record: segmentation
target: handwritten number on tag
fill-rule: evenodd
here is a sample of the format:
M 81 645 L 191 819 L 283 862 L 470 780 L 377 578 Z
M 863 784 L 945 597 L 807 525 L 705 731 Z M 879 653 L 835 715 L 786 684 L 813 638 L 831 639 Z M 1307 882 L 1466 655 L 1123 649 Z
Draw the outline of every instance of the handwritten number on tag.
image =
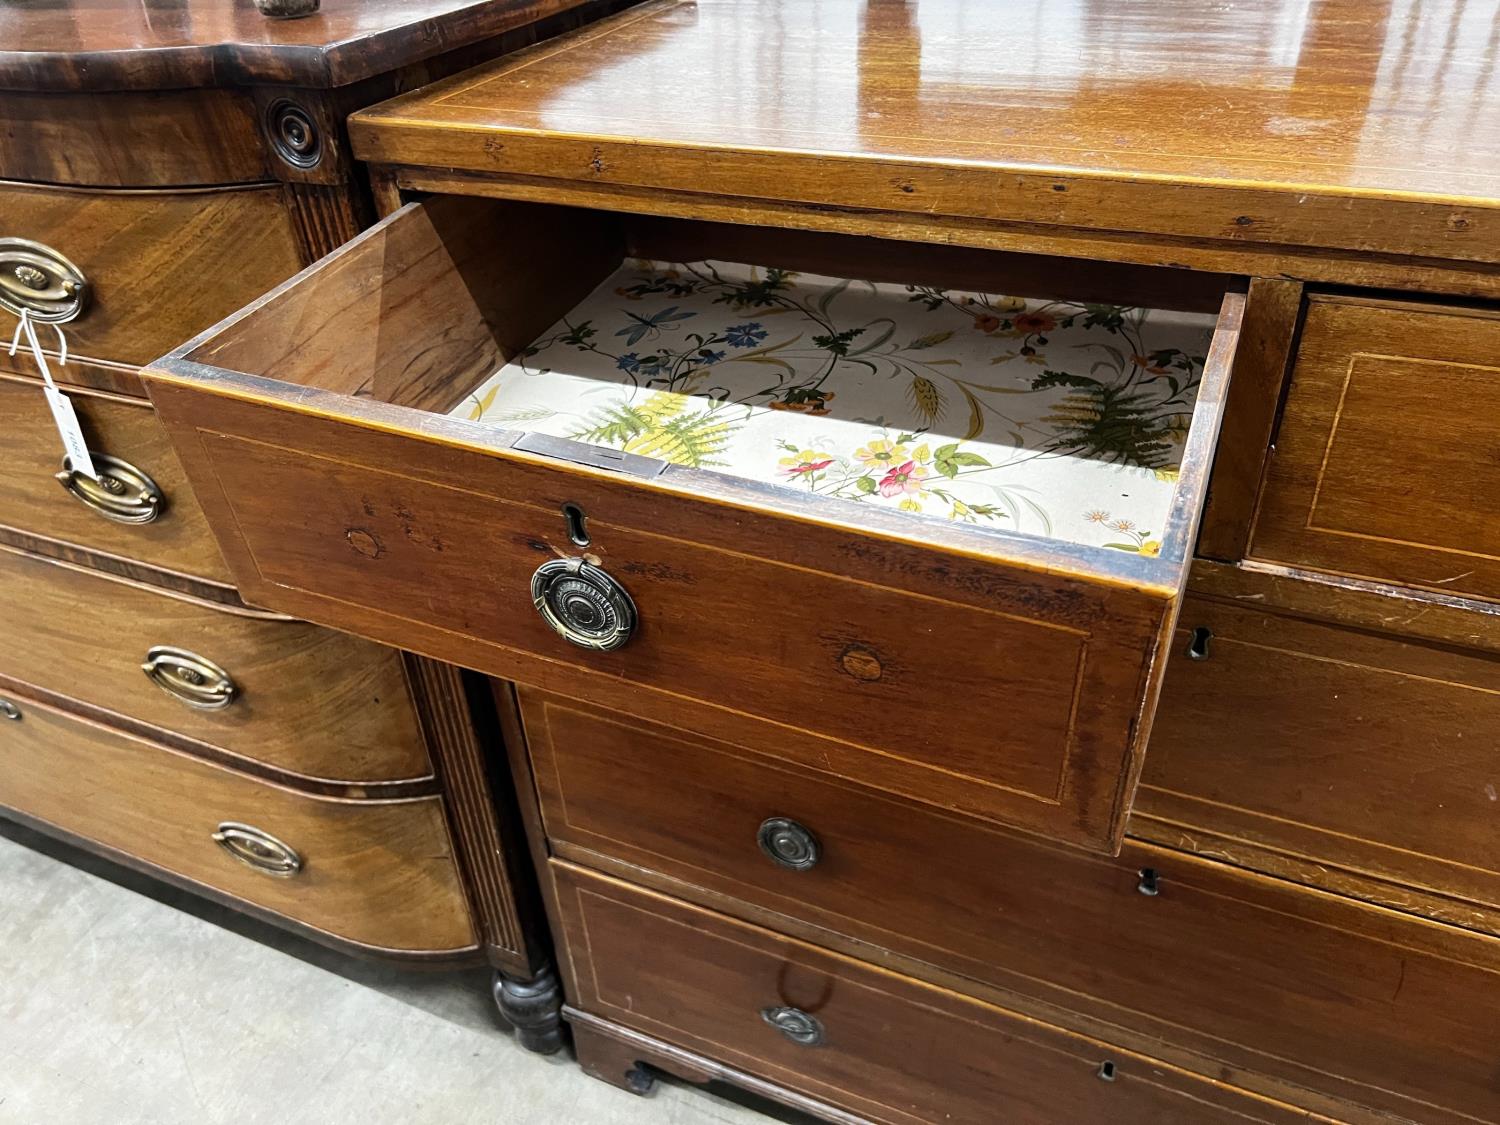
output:
M 14 357 L 21 342 L 23 335 L 43 378 L 44 384 L 43 392 L 62 441 L 70 469 L 96 480 L 99 478 L 71 400 L 59 390 L 52 376 L 47 360 L 36 335 L 35 326 L 28 311 L 23 309 L 17 328 L 10 345 L 9 354 Z M 66 340 L 60 327 L 53 325 L 59 337 L 59 364 L 66 364 Z

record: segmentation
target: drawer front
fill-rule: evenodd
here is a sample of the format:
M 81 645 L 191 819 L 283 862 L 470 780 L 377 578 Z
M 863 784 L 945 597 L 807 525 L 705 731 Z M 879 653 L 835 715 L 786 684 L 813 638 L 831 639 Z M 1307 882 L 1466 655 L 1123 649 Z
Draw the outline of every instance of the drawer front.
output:
M 1500 856 L 1496 852 L 1497 787 L 1500 783 L 1500 661 L 1474 653 L 1425 646 L 1189 597 L 1181 618 L 1136 811 L 1182 832 L 1231 837 L 1302 861 L 1315 879 L 1343 870 L 1452 898 L 1447 920 L 1467 922 L 1464 902 L 1500 910 Z
M 7 437 L 0 459 L 0 523 L 26 533 L 227 585 L 233 581 L 165 432 L 147 403 L 117 396 L 76 391 L 69 394 L 91 449 L 127 464 L 153 482 L 160 497 L 155 518 L 143 523 L 126 523 L 108 517 L 56 479 L 62 467 L 63 448 L 38 382 L 0 377 L 0 423 Z
M 278 186 L 174 192 L 117 192 L 38 187 L 0 181 L 0 239 L 22 239 L 41 244 L 76 267 L 87 285 L 83 312 L 64 326 L 71 354 L 137 366 L 157 357 L 297 271 L 302 265 L 293 227 Z M 37 334 L 45 348 L 56 342 L 50 330 L 42 327 Z M 0 266 L 9 251 L 0 242 Z M 65 380 L 64 367 L 54 374 Z
M 475 938 L 439 797 L 387 802 L 351 801 L 305 795 L 208 764 L 18 697 L 9 697 L 21 717 L 0 722 L 0 804 L 340 939 L 400 952 L 449 951 L 473 947 Z M 240 825 L 270 837 L 296 853 L 301 867 L 292 877 L 270 874 L 241 860 L 213 838 L 226 825 Z M 237 837 L 241 853 L 261 849 L 270 865 L 280 850 L 248 840 L 243 832 Z
M 1462 595 L 1500 600 L 1500 408 L 1500 313 L 1360 303 L 1324 298 L 1311 301 L 1249 553 L 1258 558 Z
M 703 910 L 565 865 L 554 864 L 563 934 L 579 1007 L 890 1125 L 1026 1123 L 1089 1122 L 1153 1124 L 1300 1120 L 1300 1114 L 1109 1046 Z
M 1119 550 L 1009 534 L 671 464 L 642 476 L 567 460 L 592 447 L 562 440 L 559 456 L 536 452 L 515 433 L 439 416 L 588 290 L 589 271 L 614 237 L 602 216 L 451 197 L 404 210 L 147 372 L 147 383 L 248 600 L 518 682 L 647 709 L 665 719 L 688 701 L 713 705 L 720 731 L 759 723 L 763 743 L 815 767 L 1104 851 L 1117 848 L 1136 780 L 1162 665 L 1162 643 L 1174 618 L 1244 301 L 1227 293 L 1195 403 L 1172 512 L 1149 550 Z M 601 566 L 629 595 L 607 612 L 635 619 L 627 644 L 607 652 L 569 643 L 543 620 L 532 589 L 540 566 Z M 563 269 L 553 239 L 577 252 Z M 564 509 L 581 510 L 587 544 Z M 296 520 L 288 520 L 283 498 L 296 497 Z
M 356 782 L 396 781 L 432 776 L 399 654 L 385 646 L 302 623 L 242 616 L 75 567 L 0 548 L 0 587 L 12 595 L 0 620 L 0 675 L 80 700 L 276 768 L 309 778 Z
M 617 715 L 588 714 L 567 701 L 524 695 L 523 715 L 548 834 L 556 854 L 589 862 L 597 855 L 674 878 L 1190 1049 L 1265 1077 L 1265 1088 L 1292 1101 L 1301 1087 L 1425 1121 L 1488 1119 L 1495 1104 L 1492 1042 L 1500 1027 L 1500 942 L 1129 841 L 1118 862 L 1050 846 L 791 769 L 775 768 L 734 748 Z M 1157 872 L 1156 895 L 1140 893 L 1143 868 Z M 759 842 L 763 831 L 783 861 L 772 860 Z

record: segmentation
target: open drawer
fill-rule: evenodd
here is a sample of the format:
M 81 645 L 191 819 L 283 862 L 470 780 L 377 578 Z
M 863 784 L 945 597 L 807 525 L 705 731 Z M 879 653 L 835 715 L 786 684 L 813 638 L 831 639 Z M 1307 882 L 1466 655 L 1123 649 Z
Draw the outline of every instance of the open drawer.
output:
M 1137 777 L 1205 488 L 1244 302 L 1219 276 L 1165 273 L 861 238 L 643 218 L 527 203 L 444 196 L 410 206 L 145 371 L 146 382 L 247 600 L 573 698 L 589 699 L 930 802 L 1093 848 L 1117 848 Z

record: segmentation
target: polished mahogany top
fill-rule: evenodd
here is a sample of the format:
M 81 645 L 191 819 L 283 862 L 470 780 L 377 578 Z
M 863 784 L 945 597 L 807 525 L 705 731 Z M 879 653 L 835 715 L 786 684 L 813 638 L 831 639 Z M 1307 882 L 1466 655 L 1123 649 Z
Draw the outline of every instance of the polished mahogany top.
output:
M 86 90 L 153 89 L 267 82 L 316 87 L 339 86 L 459 48 L 580 5 L 584 0 L 323 0 L 319 13 L 295 20 L 272 20 L 260 14 L 252 0 L 0 0 L 0 90 Z
M 355 119 L 356 151 L 366 159 L 512 175 L 914 212 L 1498 262 L 1500 252 L 1500 0 L 761 0 L 655 0 L 595 26 L 366 111 Z

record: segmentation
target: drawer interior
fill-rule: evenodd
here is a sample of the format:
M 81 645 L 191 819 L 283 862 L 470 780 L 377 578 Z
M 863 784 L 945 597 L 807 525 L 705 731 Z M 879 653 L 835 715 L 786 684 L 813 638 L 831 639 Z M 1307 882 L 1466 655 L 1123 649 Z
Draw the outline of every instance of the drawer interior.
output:
M 1180 546 L 1197 504 L 1175 504 L 1189 462 L 1196 409 L 1219 389 L 1205 372 L 1228 281 L 1220 276 L 1057 261 L 1031 256 L 457 197 L 440 197 L 402 209 L 354 250 L 325 260 L 323 284 L 285 287 L 181 353 L 184 360 L 436 414 L 516 449 L 653 478 L 671 469 L 673 483 L 719 492 L 726 476 L 773 506 L 790 493 L 1111 551 L 1157 557 L 1172 539 Z
M 1206 484 L 1245 302 L 1225 278 L 857 237 L 622 215 L 523 202 L 451 196 L 413 204 L 148 370 L 144 378 L 247 601 L 547 691 L 683 723 L 916 797 L 1093 848 L 1119 847 Z M 549 571 L 579 575 L 585 562 L 613 583 L 585 624 L 609 626 L 607 645 L 559 627 Z

